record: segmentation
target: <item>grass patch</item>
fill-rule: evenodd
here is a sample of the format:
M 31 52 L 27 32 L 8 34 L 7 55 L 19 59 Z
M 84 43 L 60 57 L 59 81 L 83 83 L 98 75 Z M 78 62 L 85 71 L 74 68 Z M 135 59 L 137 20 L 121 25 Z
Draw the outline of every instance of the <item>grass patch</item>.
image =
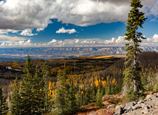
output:
M 112 98 L 108 101 L 110 104 L 114 104 L 117 105 L 120 101 L 121 103 L 121 99 L 116 97 Z

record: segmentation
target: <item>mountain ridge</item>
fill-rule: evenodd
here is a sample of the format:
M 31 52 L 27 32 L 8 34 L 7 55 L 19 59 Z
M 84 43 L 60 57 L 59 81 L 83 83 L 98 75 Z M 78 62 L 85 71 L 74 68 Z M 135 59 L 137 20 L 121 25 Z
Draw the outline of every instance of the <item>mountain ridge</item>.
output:
M 94 55 L 92 56 L 101 55 L 124 55 L 126 54 L 125 47 L 39 47 L 35 47 L 31 48 L 0 48 L 0 57 L 7 58 L 15 58 L 26 59 L 27 55 L 29 54 L 32 59 L 45 59 L 43 60 L 55 59 L 68 58 L 66 59 L 77 57 L 85 56 L 89 56 Z M 141 50 L 144 51 L 154 51 L 158 52 L 158 47 L 156 46 L 144 46 L 139 48 L 143 49 Z

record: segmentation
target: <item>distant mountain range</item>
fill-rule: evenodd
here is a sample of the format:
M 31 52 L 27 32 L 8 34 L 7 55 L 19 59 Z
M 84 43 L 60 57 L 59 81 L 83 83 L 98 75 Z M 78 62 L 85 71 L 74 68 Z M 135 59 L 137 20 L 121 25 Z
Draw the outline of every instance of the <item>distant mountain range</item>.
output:
M 100 55 L 125 55 L 125 48 L 123 47 L 34 47 L 32 48 L 0 48 L 0 57 L 2 57 L 2 60 L 0 60 L 1 62 L 4 59 L 8 58 L 7 60 L 11 58 L 12 59 L 19 60 L 23 60 L 27 58 L 25 57 L 29 54 L 32 59 L 41 59 L 46 60 L 50 59 L 63 58 L 70 58 L 82 56 L 86 56 L 95 55 L 93 56 Z M 140 47 L 144 50 L 142 51 L 154 51 L 158 52 L 158 47 L 151 47 L 148 46 L 144 47 Z

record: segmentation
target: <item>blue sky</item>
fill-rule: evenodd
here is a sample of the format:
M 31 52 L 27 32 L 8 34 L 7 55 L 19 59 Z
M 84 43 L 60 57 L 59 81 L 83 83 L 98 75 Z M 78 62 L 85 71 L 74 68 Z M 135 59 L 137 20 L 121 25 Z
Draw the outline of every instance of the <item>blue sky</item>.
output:
M 46 46 L 51 47 L 84 46 L 124 46 L 125 41 L 124 40 L 124 35 L 125 33 L 127 16 L 130 9 L 130 0 L 94 0 L 46 0 L 33 0 L 35 1 L 27 0 L 0 0 L 0 36 L 0 47 L 44 47 Z M 140 10 L 143 11 L 148 19 L 146 21 L 143 26 L 143 29 L 139 29 L 147 39 L 143 41 L 142 45 L 158 45 L 158 18 L 157 20 L 158 12 L 158 7 L 157 9 L 158 1 L 156 0 L 142 0 L 142 4 L 145 6 Z

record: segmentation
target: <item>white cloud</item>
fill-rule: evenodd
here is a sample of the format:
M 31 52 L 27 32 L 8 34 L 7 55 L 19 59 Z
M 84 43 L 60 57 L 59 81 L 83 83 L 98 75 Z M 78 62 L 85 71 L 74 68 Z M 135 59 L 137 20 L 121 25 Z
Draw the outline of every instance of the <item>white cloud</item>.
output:
M 148 37 L 146 41 L 152 43 L 158 43 L 158 34 L 155 34 L 153 37 L 149 38 Z
M 17 33 L 18 31 L 18 30 L 6 29 L 0 29 L 0 34 L 9 33 L 7 32 Z
M 22 46 L 20 47 L 32 46 L 34 44 L 32 44 L 30 39 L 26 41 L 22 40 L 24 41 L 6 41 L 2 42 L 0 46 L 5 47 L 3 46 L 7 46 L 8 48 L 8 46 L 13 47 Z
M 39 32 L 44 30 L 46 28 L 37 28 L 36 31 Z
M 63 27 L 57 31 L 55 32 L 58 33 L 69 33 L 70 34 L 78 32 L 74 29 L 66 29 Z
M 1 35 L 0 36 L 0 42 L 3 41 L 13 41 L 26 40 L 26 38 L 13 36 Z
M 27 36 L 33 36 L 38 34 L 33 34 L 31 29 L 27 29 L 23 30 L 20 34 L 20 35 Z
M 124 47 L 126 42 L 128 41 L 124 40 L 125 36 L 118 36 L 118 38 L 114 38 L 114 37 L 108 40 L 105 40 L 97 38 L 81 39 L 66 39 L 62 41 L 63 40 L 52 39 L 51 41 L 43 43 L 32 43 L 30 39 L 23 38 L 19 37 L 11 37 L 4 35 L 0 35 L 0 46 L 7 47 L 74 47 L 83 46 L 81 47 L 88 46 L 118 46 L 122 46 Z M 153 37 L 148 38 L 142 41 L 141 46 L 157 46 L 158 44 L 158 34 L 154 34 Z
M 37 28 L 37 32 L 41 31 L 49 25 L 47 24 L 53 23 L 49 20 L 51 19 L 58 19 L 58 21 L 62 21 L 64 23 L 69 23 L 81 26 L 93 25 L 99 23 L 103 22 L 107 23 L 121 21 L 126 21 L 127 17 L 127 13 L 129 12 L 130 6 L 129 8 L 130 2 L 132 0 L 5 0 L 5 3 L 4 1 L 0 1 L 0 29 L 3 29 L 3 34 L 5 29 L 7 33 L 7 29 L 18 31 L 22 31 L 28 29 L 32 29 Z M 142 4 L 144 5 L 143 11 L 148 15 L 153 15 L 157 16 L 158 14 L 158 0 L 142 0 Z M 28 35 L 33 35 L 31 34 L 25 34 Z M 15 31 L 11 31 L 9 32 L 13 32 Z
M 53 43 L 57 42 L 57 40 L 55 39 L 51 40 L 53 41 L 48 42 L 48 46 L 49 45 Z

